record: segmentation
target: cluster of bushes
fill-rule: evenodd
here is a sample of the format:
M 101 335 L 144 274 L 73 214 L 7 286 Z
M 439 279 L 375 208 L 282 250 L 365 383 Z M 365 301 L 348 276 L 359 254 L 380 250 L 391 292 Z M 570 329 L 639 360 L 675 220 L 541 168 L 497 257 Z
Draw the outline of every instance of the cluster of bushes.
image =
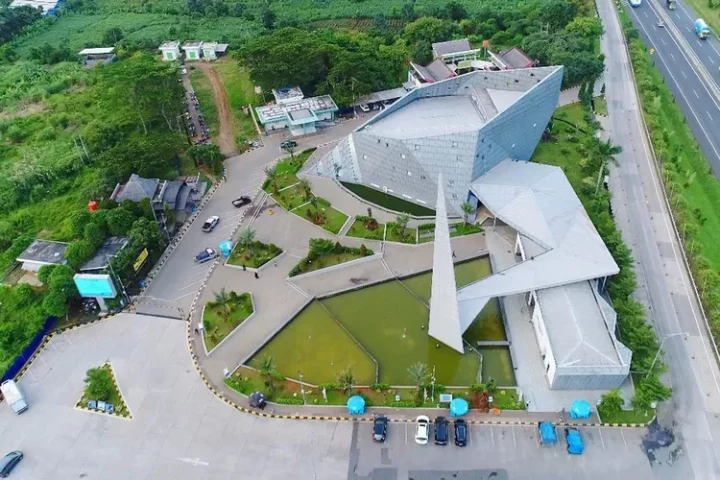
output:
M 715 340 L 720 342 L 720 252 L 717 245 L 717 239 L 707 234 L 718 228 L 720 221 L 716 206 L 720 204 L 720 186 L 687 123 L 683 114 L 660 74 L 653 65 L 644 45 L 629 19 L 624 15 L 623 22 L 625 34 L 629 41 L 629 47 L 645 118 L 658 161 L 662 163 L 662 176 L 678 230 L 681 234 L 682 244 L 689 261 Z
M 304 402 L 303 398 L 293 397 L 281 397 L 273 400 L 275 403 L 289 405 L 302 405 L 305 403 Z
M 350 254 L 360 257 L 371 256 L 374 252 L 363 244 L 358 248 L 343 246 L 338 242 L 334 242 L 329 239 L 314 238 L 309 240 L 309 254 L 304 258 L 290 271 L 289 276 L 296 276 L 306 271 L 311 264 L 320 265 L 322 269 L 323 260 L 333 255 Z
M 355 216 L 356 220 L 362 223 L 367 230 L 371 231 L 375 231 L 380 227 L 377 221 L 374 217 L 366 216 Z

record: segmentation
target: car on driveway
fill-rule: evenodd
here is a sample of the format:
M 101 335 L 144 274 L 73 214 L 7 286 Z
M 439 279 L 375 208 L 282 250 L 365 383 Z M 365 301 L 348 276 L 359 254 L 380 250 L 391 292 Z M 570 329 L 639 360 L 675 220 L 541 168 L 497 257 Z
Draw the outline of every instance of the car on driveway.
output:
M 430 428 L 430 420 L 427 416 L 421 415 L 416 418 L 416 429 L 415 440 L 417 444 L 424 445 L 428 443 L 429 434 Z
M 288 140 L 281 142 L 280 146 L 282 149 L 295 148 L 298 146 L 297 142 L 293 140 Z
M 380 443 L 385 442 L 387 433 L 388 420 L 386 416 L 382 415 L 376 415 L 373 420 L 373 440 Z
M 202 231 L 205 232 L 212 232 L 212 231 L 218 224 L 220 220 L 219 216 L 212 216 L 205 221 L 202 227 Z
M 239 208 L 243 206 L 248 205 L 252 203 L 252 199 L 250 197 L 246 196 L 242 196 L 232 201 L 233 206 Z
M 218 257 L 218 252 L 211 248 L 206 248 L 194 257 L 195 262 L 200 263 L 204 263 L 208 261 L 212 260 Z
M 24 457 L 23 453 L 19 451 L 14 451 L 9 453 L 4 457 L 0 461 L 0 477 L 4 478 L 8 477 L 11 472 Z
M 434 438 L 434 443 L 437 445 L 447 445 L 449 436 L 449 422 L 444 416 L 440 416 L 435 419 Z
M 468 427 L 466 421 L 462 419 L 458 419 L 454 421 L 454 432 L 455 440 L 454 438 L 455 445 L 463 447 L 467 445 Z

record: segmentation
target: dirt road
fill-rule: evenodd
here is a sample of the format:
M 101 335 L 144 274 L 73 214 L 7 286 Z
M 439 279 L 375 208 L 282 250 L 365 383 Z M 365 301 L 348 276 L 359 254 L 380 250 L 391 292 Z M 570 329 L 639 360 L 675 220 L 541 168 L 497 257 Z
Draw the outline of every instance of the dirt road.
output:
M 213 69 L 211 64 L 203 62 L 196 62 L 195 67 L 203 71 L 207 76 L 211 83 L 216 101 L 219 129 L 217 143 L 222 153 L 226 156 L 231 156 L 236 154 L 235 144 L 233 130 L 233 120 L 231 110 L 225 90 L 216 71 Z

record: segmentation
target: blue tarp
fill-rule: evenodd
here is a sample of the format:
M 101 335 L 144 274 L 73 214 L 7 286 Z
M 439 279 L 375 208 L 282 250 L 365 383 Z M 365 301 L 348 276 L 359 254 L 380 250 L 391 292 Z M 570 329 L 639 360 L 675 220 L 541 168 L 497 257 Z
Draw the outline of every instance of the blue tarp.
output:
M 581 455 L 584 450 L 584 444 L 580 434 L 578 430 L 574 429 L 568 429 L 566 436 L 566 438 L 568 445 L 567 449 L 568 453 L 577 455 Z
M 223 256 L 228 257 L 229 257 L 233 247 L 233 242 L 229 240 L 225 240 L 221 242 L 218 246 Z
M 347 405 L 349 414 L 363 414 L 365 410 L 365 400 L 360 396 L 356 395 L 348 398 Z
M 47 318 L 42 328 L 36 334 L 20 355 L 16 358 L 0 379 L 0 383 L 6 380 L 14 378 L 33 355 L 41 344 L 44 338 L 49 332 L 52 325 L 57 318 L 52 316 Z
M 556 430 L 554 425 L 550 422 L 540 422 L 539 425 L 540 440 L 542 445 L 553 445 L 557 444 L 558 440 Z
M 572 419 L 585 419 L 589 418 L 592 410 L 590 405 L 587 401 L 583 400 L 575 400 L 572 404 L 570 411 L 570 415 Z
M 450 406 L 450 417 L 457 417 L 462 416 L 468 413 L 469 406 L 467 401 L 461 398 L 456 398 L 451 401 Z

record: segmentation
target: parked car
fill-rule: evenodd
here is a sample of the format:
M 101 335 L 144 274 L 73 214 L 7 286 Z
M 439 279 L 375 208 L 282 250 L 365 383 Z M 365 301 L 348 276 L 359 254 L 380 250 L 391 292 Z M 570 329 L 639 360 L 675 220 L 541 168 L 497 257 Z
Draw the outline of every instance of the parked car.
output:
M 576 455 L 581 455 L 584 451 L 584 444 L 580 433 L 578 429 L 573 427 L 566 427 L 565 430 L 565 436 L 567 444 L 567 450 L 569 454 Z
M 463 447 L 467 445 L 468 429 L 466 421 L 462 419 L 457 419 L 454 423 L 454 427 L 455 445 Z
M 19 451 L 14 451 L 9 453 L 4 457 L 0 461 L 0 477 L 4 478 L 8 477 L 11 472 L 24 457 L 23 453 Z
M 447 445 L 449 436 L 449 422 L 444 416 L 440 416 L 435 419 L 434 440 L 435 445 Z
M 218 253 L 214 249 L 206 248 L 194 257 L 195 262 L 200 263 L 204 263 L 208 261 L 212 260 L 218 257 Z
M 252 199 L 250 197 L 246 196 L 242 196 L 232 201 L 233 206 L 238 207 L 238 208 L 249 204 L 252 203 Z
M 424 445 L 428 443 L 429 434 L 430 426 L 430 420 L 427 416 L 421 415 L 416 418 L 416 429 L 415 440 L 417 444 Z
M 383 415 L 375 415 L 373 422 L 373 440 L 381 443 L 386 440 L 388 421 L 387 417 Z
M 220 220 L 219 216 L 212 216 L 205 221 L 202 227 L 202 231 L 205 232 L 210 232 L 216 227 Z
M 282 149 L 291 148 L 296 148 L 298 145 L 296 141 L 292 140 L 287 140 L 282 142 L 281 142 L 280 146 Z

